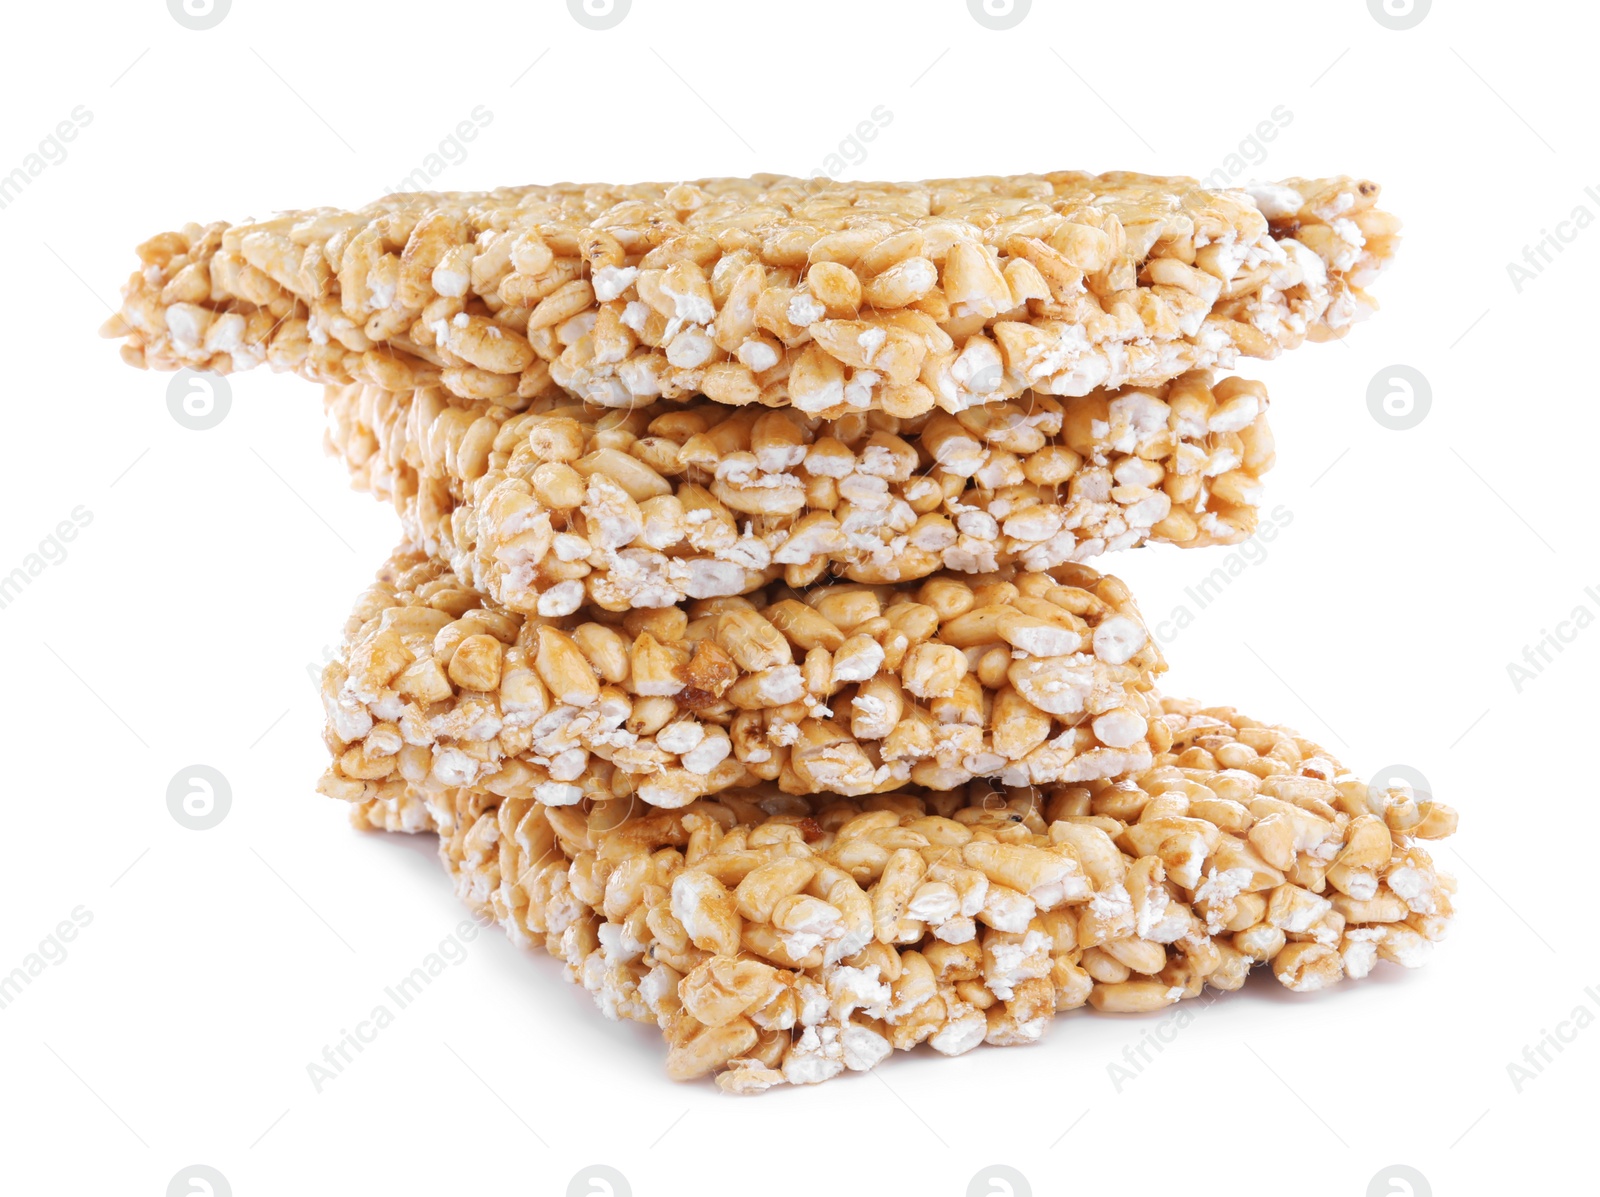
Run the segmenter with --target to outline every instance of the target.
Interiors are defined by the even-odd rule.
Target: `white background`
[[[1518,1094],[1506,1067],[1581,1004],[1600,1014],[1593,916],[1595,666],[1600,630],[1587,629],[1518,693],[1506,666],[1580,604],[1600,615],[1594,531],[1594,288],[1600,230],[1587,229],[1518,294],[1506,265],[1581,204],[1600,216],[1600,162],[1593,130],[1593,17],[1575,4],[1441,3],[1411,31],[1385,29],[1361,2],[1088,4],[1041,1],[1015,30],[984,29],[960,0],[636,1],[616,29],[584,29],[558,0],[459,4],[237,0],[218,28],[188,31],[156,0],[59,0],[11,10],[0,80],[0,174],[81,104],[93,121],[0,217],[7,369],[0,573],[10,572],[79,505],[93,521],[0,617],[9,772],[0,972],[9,972],[80,905],[93,920],[0,1016],[0,1191],[160,1195],[184,1165],[214,1166],[239,1194],[559,1194],[586,1164],[620,1168],[636,1193],[959,1193],[991,1162],[1019,1168],[1038,1195],[1132,1185],[1222,1193],[1364,1194],[1384,1166],[1409,1164],[1440,1194],[1562,1191],[1591,1141],[1600,1029],[1586,1028]],[[1460,880],[1456,930],[1427,966],[1300,998],[1263,979],[1209,1007],[1119,1093],[1106,1068],[1160,1020],[1071,1014],[1030,1049],[897,1057],[875,1072],[744,1102],[664,1079],[655,1029],[605,1021],[551,959],[488,934],[318,1095],[305,1068],[465,917],[426,841],[349,831],[344,809],[312,792],[324,758],[311,671],[397,534],[393,519],[322,456],[318,390],[265,372],[233,378],[233,409],[216,429],[191,432],[168,415],[165,375],[132,372],[95,335],[146,236],[184,223],[370,200],[409,171],[478,104],[494,119],[438,186],[812,171],[879,104],[894,116],[847,178],[894,178],[1072,168],[1208,174],[1279,104],[1293,119],[1242,178],[1357,173],[1376,179],[1408,230],[1397,264],[1375,287],[1384,309],[1348,339],[1242,368],[1270,383],[1280,460],[1267,499],[1293,516],[1268,553],[1168,643],[1168,689],[1296,725],[1363,772],[1404,762],[1462,812],[1462,833],[1437,853]],[[1228,553],[1144,550],[1102,563],[1129,580],[1154,624]],[[214,830],[186,831],[166,811],[168,779],[198,761],[230,779],[232,811]],[[1383,428],[1367,410],[1368,382],[1397,362],[1431,383],[1432,411],[1409,432]]]

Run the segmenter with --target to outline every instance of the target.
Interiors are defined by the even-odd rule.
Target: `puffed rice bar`
[[[1212,192],[1188,177],[1068,173],[901,184],[836,182],[765,176],[664,185],[523,187],[490,192],[394,194],[356,213],[320,207],[247,224],[192,225],[149,239],[105,335],[127,338],[123,354],[132,365],[231,372],[265,363],[321,382],[394,384],[436,370],[448,391],[467,400],[540,396],[555,387],[614,408],[703,393],[720,403],[792,405],[826,419],[873,408],[908,417],[938,407],[951,412],[1033,391],[1072,397],[1101,388],[1157,385],[1192,369],[1231,365],[1239,354],[1269,358],[1308,339],[1338,337],[1377,306],[1364,290],[1394,254],[1399,221],[1376,207],[1378,184],[1339,176]]]
[[[1150,721],[1153,679],[1167,667],[1122,582],[1079,565],[1011,580],[940,575],[914,586],[827,585],[618,614],[592,607],[552,616],[521,616],[469,589],[438,560],[402,551],[360,598],[346,625],[343,650],[321,677],[332,766],[320,785],[325,793],[356,800],[374,784],[399,778],[424,790],[473,787],[556,806],[634,794],[651,807],[677,808],[707,794],[773,780],[786,792],[868,794],[912,783],[945,789],[991,775],[1011,784],[1042,784],[1124,776],[1145,768],[1164,747],[1164,723]]]
[[[830,569],[860,583],[906,582],[939,571],[988,572],[1007,565],[1040,570],[1153,541],[1196,547],[1239,542],[1254,532],[1262,476],[1274,459],[1263,385],[1196,370],[1160,387],[1066,398],[1034,394],[949,415],[941,412],[901,419],[876,411],[824,422],[792,409],[734,408],[700,399],[687,405],[661,402],[629,412],[540,403],[520,414],[501,404],[453,402],[438,387],[398,395],[364,384],[328,388],[329,447],[347,463],[357,483],[394,502],[409,540],[450,563],[474,587],[514,610],[531,613],[570,606],[577,596],[614,611],[736,594],[776,577],[805,586]]]
[[[685,1081],[713,1074],[722,1091],[744,1095],[867,1069],[923,1042],[942,1054],[1037,1042],[1054,1014],[1087,1006],[1101,1012],[1148,1013],[1203,992],[1240,989],[1255,964],[1301,994],[1368,975],[1381,960],[1415,968],[1446,933],[1455,882],[1435,868],[1421,842],[1454,832],[1455,811],[1404,790],[1375,791],[1299,735],[1219,709],[1166,699],[1162,718],[1171,746],[1136,778],[1049,789],[908,791],[857,799],[789,796],[773,790],[735,791],[673,811],[641,810],[622,798],[562,807],[468,791],[413,792],[403,781],[389,781],[355,808],[358,826],[383,825],[383,804],[423,803],[460,896],[526,946],[543,945],[609,1016],[656,1023],[665,1033],[668,1075]]]

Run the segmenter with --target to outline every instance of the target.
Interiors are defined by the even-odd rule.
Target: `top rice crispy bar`
[[[1210,191],[1191,178],[1064,172],[909,183],[844,183],[773,176],[666,184],[519,187],[488,192],[395,194],[355,213],[319,207],[243,224],[192,225],[150,239],[105,335],[127,337],[123,355],[134,365],[230,372],[265,364],[325,383],[368,382],[394,391],[437,382],[462,399],[534,398],[560,388],[587,401],[618,408],[701,393],[720,403],[793,406],[824,419],[876,408],[906,418],[939,407],[951,413],[1025,392],[1078,397],[1098,388],[1158,385],[1192,369],[1231,366],[1239,355],[1269,358],[1304,341],[1336,338],[1376,307],[1364,290],[1393,256],[1399,221],[1376,207],[1378,184],[1344,177]]]

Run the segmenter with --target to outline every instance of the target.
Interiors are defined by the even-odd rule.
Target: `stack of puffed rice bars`
[[[925,1042],[941,1054],[1036,1041],[1057,1011],[1143,1012],[1243,983],[1257,963],[1298,993],[1423,960],[1447,927],[1453,888],[1420,843],[1453,832],[1456,813],[1428,795],[1371,786],[1296,732],[1156,692],[1165,663],[1125,585],[1084,563],[1150,542],[1202,547],[1248,539],[1273,448],[1264,387],[1220,370],[1344,332],[1375,307],[1365,290],[1394,253],[1398,220],[1376,207],[1377,185],[1344,177],[1213,192],[1186,178],[1066,174],[861,185],[776,177],[625,187],[568,185],[390,197],[364,210],[307,209],[258,223],[193,225],[146,241],[110,334],[132,365],[229,373],[265,364],[324,384],[330,446],[360,487],[396,506],[406,539],[356,603],[322,685],[331,766],[319,785],[365,827],[435,834],[461,897],[521,944],[541,944],[609,1015],[656,1023],[665,1035],[668,1073],[744,1095],[864,1069]]]

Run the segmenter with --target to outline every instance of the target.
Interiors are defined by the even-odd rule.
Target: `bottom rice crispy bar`
[[[683,1081],[713,1075],[722,1091],[744,1095],[867,1069],[920,1043],[951,1056],[979,1046],[1036,1042],[1054,1014],[1088,1005],[1102,1012],[1147,1013],[1211,989],[1237,990],[1257,963],[1296,993],[1364,977],[1382,960],[1416,967],[1443,936],[1452,911],[1453,879],[1437,871],[1421,842],[1454,832],[1456,812],[1424,795],[1372,788],[1296,733],[1189,701],[1159,700],[1172,745],[1137,777],[1050,788],[911,790],[853,798],[783,794],[777,787],[733,790],[668,811],[620,798],[557,807],[477,789],[418,791],[401,778],[368,784],[354,800],[353,821],[366,828],[436,832],[460,897],[522,944],[542,944],[609,1016],[657,1023],[668,1043],[667,1073]]]

